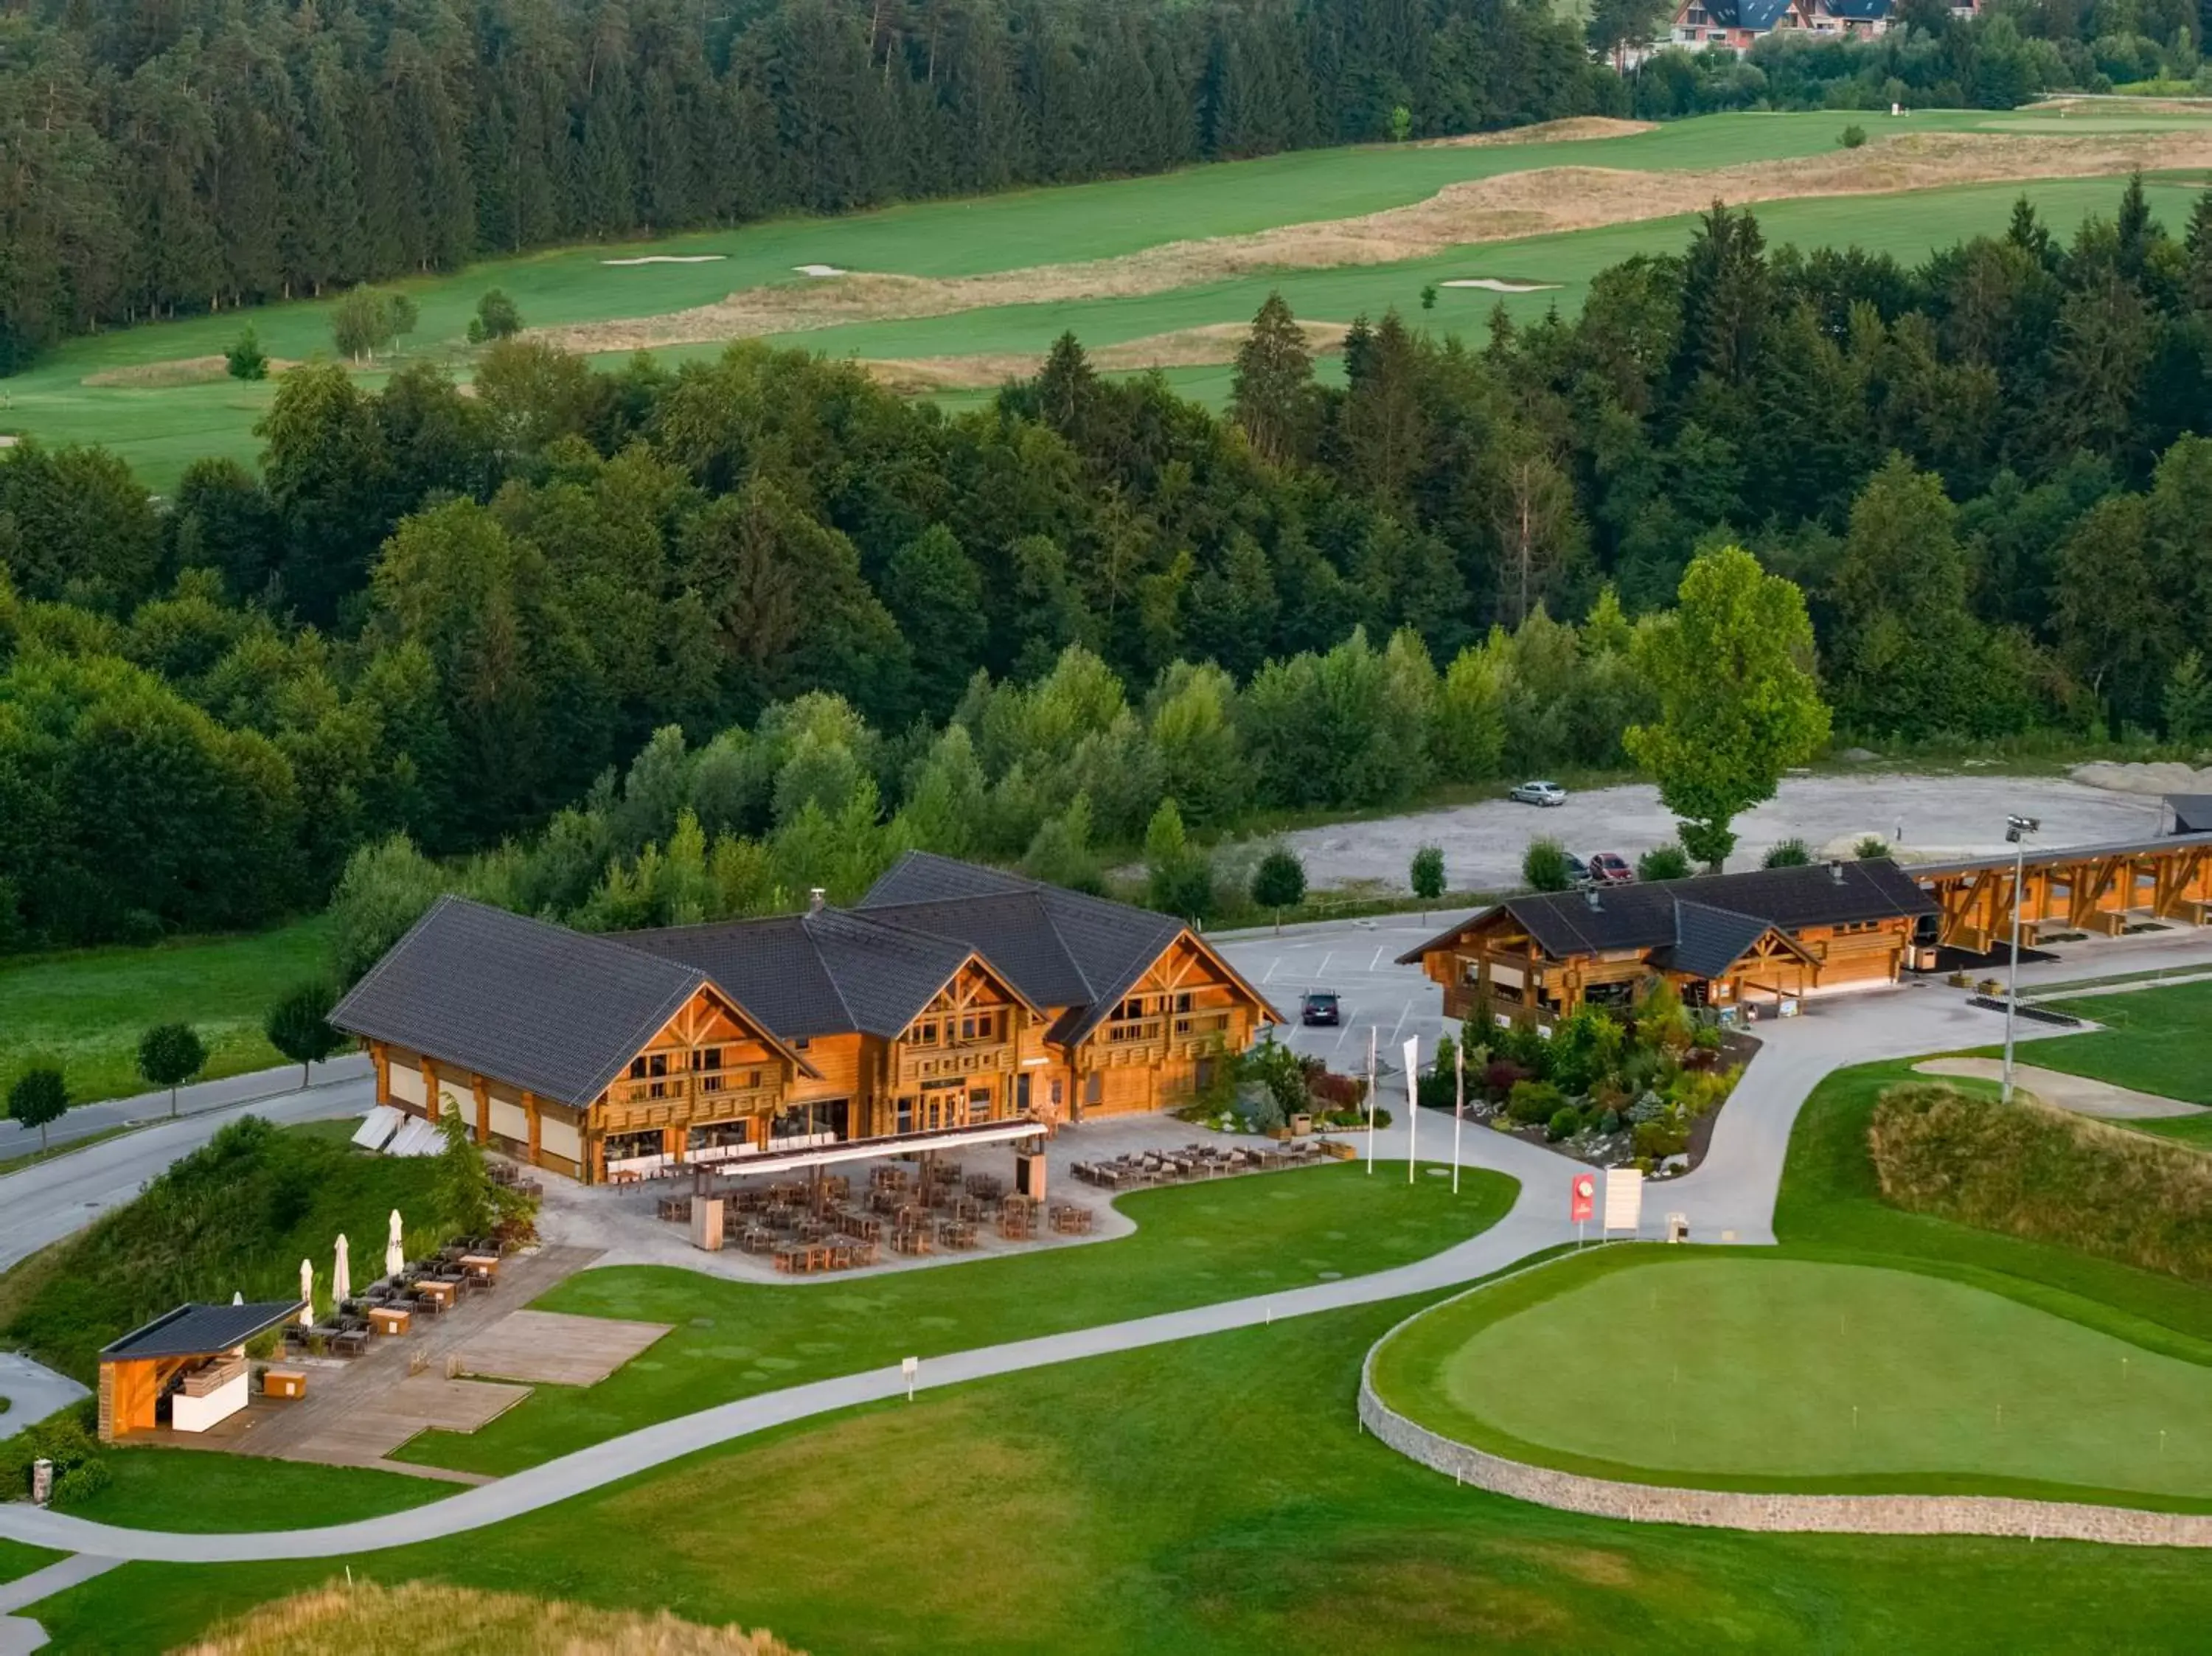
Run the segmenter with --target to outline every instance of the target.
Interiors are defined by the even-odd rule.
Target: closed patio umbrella
[[[398,1277],[404,1269],[405,1260],[403,1242],[402,1216],[395,1208],[390,1214],[387,1246],[385,1259],[385,1271],[387,1277]]]
[[[341,1233],[337,1240],[331,1291],[334,1307],[342,1304],[351,1296],[349,1245],[347,1237]]]
[[[312,1326],[313,1322],[313,1269],[311,1259],[304,1259],[301,1262],[299,1282],[301,1307],[299,1314],[299,1324],[304,1327]]]

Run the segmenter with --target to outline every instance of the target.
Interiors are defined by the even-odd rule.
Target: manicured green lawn
[[[1405,1180],[1343,1164],[1133,1193],[1120,1203],[1139,1230],[1119,1240],[969,1262],[856,1281],[772,1286],[731,1282],[671,1267],[623,1267],[583,1272],[536,1302],[538,1308],[670,1323],[673,1331],[592,1388],[546,1386],[474,1435],[428,1433],[405,1447],[402,1459],[502,1475],[643,1425],[743,1396],[895,1362],[1274,1291],[1395,1266],[1435,1253],[1489,1227],[1511,1206],[1516,1182],[1492,1173],[1468,1178],[1455,1199],[1443,1180]]]
[[[260,1032],[266,1010],[284,991],[328,972],[327,922],[319,916],[253,936],[182,941],[149,947],[115,947],[10,960],[0,964],[0,1092],[32,1060],[60,1062],[76,1103],[147,1091],[136,1070],[136,1046],[145,1028],[161,1022],[183,1020],[194,1025],[211,1052],[204,1079],[222,1077],[283,1063]]]
[[[2212,1507],[2212,1446],[2199,1428],[2212,1414],[2212,1342],[2199,1343],[2193,1360],[2153,1351],[2013,1299],[1923,1271],[1793,1259],[1785,1254],[1616,1248],[1558,1263],[1433,1310],[1383,1347],[1376,1380],[1392,1404],[1437,1431],[1516,1457],[1607,1476],[1736,1488],[1982,1489],[2096,1498],[2154,1496]]]
[[[2189,1103],[2212,1104],[2212,980],[2051,1003],[2052,1008],[2106,1026],[2095,1032],[2035,1042],[2031,1061],[2047,1068],[2099,1079]]]
[[[1458,1488],[1360,1435],[1352,1412],[1358,1367],[1368,1345],[1413,1307],[1400,1301],[1018,1375],[750,1441],[474,1536],[349,1560],[216,1568],[128,1565],[37,1607],[61,1652],[171,1649],[220,1617],[351,1569],[380,1582],[420,1577],[759,1626],[813,1652],[1303,1656],[1473,1651],[2110,1651],[2194,1648],[2212,1611],[2212,1571],[2190,1552],[1979,1540],[1753,1535],[1589,1520]]]
[[[2212,1113],[2130,1119],[2113,1124],[2134,1131],[2150,1133],[2212,1151]]]
[[[1926,1083],[1906,1059],[1838,1071],[1816,1088],[1797,1119],[1777,1204],[1775,1229],[1795,1255],[1928,1269],[2172,1355],[2191,1356],[2212,1337],[2212,1295],[2189,1283],[2053,1245],[1984,1231],[1893,1208],[1881,1200],[1866,1145],[1867,1124],[1882,1089],[1899,1083]],[[1995,1095],[1995,1084],[1954,1079],[1946,1084]],[[2038,1042],[2038,1062],[2051,1045]]]
[[[139,1447],[111,1451],[106,1458],[112,1481],[100,1493],[69,1507],[70,1516],[132,1527],[202,1532],[216,1532],[337,1523],[398,1511],[453,1495],[459,1486],[441,1480],[358,1468],[329,1466],[194,1450]]]
[[[62,1555],[0,1538],[0,1582],[15,1580],[58,1560]]]
[[[1122,255],[1150,246],[1366,214],[1421,200],[1452,183],[1561,164],[1662,172],[1816,155],[1834,148],[1840,117],[1820,113],[1711,115],[1617,138],[1574,143],[1345,148],[1197,167],[1167,175],[886,209],[832,220],[789,219],[634,245],[559,249],[403,283],[421,312],[409,354],[465,364],[465,322],[483,290],[503,287],[532,325],[574,324],[659,314],[713,301],[736,289],[792,280],[803,263],[927,276],[953,276]],[[251,463],[259,446],[251,433],[275,387],[222,380],[162,388],[82,383],[94,373],[219,354],[250,318],[267,351],[283,360],[329,355],[329,301],[301,301],[112,332],[69,343],[0,387],[0,430],[29,432],[50,441],[102,442],[125,456],[150,487],[168,488],[191,458],[213,452]],[[1217,285],[1146,300],[1012,310],[802,336],[811,349],[891,356],[1036,349],[1071,325],[1095,343],[1251,315],[1269,280]],[[1769,240],[1853,240],[1917,252],[1973,227],[2000,225],[2015,189],[2008,185],[1966,201],[1966,191],[1832,203],[1837,212]],[[1285,272],[1282,282],[1300,313],[1330,319],[1396,304],[1413,315],[1420,286],[1434,274],[1528,274],[1522,249],[1488,248],[1445,260],[1340,272]],[[1571,310],[1590,271],[1627,251],[1680,245],[1681,224],[1570,237],[1541,246],[1538,279],[1566,281],[1565,291],[1516,298],[1508,308],[1536,315],[1553,300]],[[2129,131],[2201,129],[2191,118],[2134,111],[2063,123],[1986,111],[1917,112],[1911,130]],[[2108,214],[2116,185],[2033,185],[2058,223],[2071,225],[2089,199]],[[1480,326],[1497,295],[1448,289],[1429,324],[1454,331]],[[606,260],[656,253],[722,256],[701,264],[611,266]],[[2160,191],[2157,204],[2171,223],[2186,215],[2177,192]],[[1806,203],[1762,209],[1784,219]]]

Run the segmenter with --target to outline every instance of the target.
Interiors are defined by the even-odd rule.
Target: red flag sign
[[[1578,1223],[1585,1222],[1594,1216],[1596,1182],[1593,1174],[1581,1173],[1573,1176],[1571,1187],[1571,1221]]]

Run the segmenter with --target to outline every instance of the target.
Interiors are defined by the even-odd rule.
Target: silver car
[[[1556,783],[1547,780],[1528,780],[1516,786],[1510,790],[1509,797],[1514,802],[1545,807],[1562,806],[1567,799],[1567,792]]]

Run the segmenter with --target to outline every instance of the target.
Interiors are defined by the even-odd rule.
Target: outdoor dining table
[[[459,1262],[465,1273],[489,1282],[496,1277],[501,1260],[496,1254],[471,1253],[463,1257]]]
[[[1049,1212],[1052,1229],[1060,1234],[1087,1234],[1092,1228],[1093,1213],[1090,1208],[1076,1204],[1054,1204]]]
[[[452,1305],[458,1297],[459,1287],[458,1279],[447,1279],[441,1277],[422,1277],[415,1283],[415,1290],[418,1298],[434,1304],[441,1310]]]
[[[368,1319],[378,1335],[386,1336],[408,1333],[411,1321],[411,1313],[404,1306],[380,1304],[371,1307],[368,1313]]]

